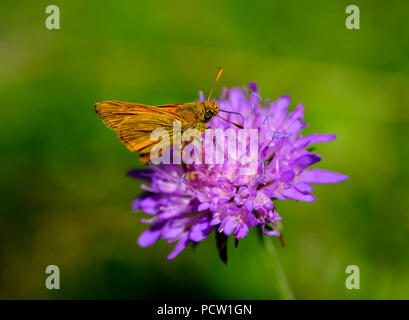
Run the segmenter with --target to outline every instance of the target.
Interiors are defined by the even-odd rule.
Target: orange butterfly
[[[120,141],[125,144],[130,151],[140,151],[140,160],[145,163],[151,161],[151,150],[160,142],[150,140],[151,133],[156,129],[165,129],[168,133],[168,137],[167,141],[161,141],[163,152],[172,147],[174,138],[177,133],[174,130],[174,121],[180,122],[181,134],[189,129],[196,129],[203,134],[206,129],[213,129],[206,125],[215,115],[243,129],[242,125],[226,120],[218,115],[219,111],[242,115],[235,112],[220,110],[215,100],[210,100],[211,94],[222,72],[220,67],[217,76],[211,90],[207,101],[186,103],[182,104],[172,104],[156,106],[151,106],[134,103],[115,101],[108,101],[97,103],[93,106],[95,111],[108,128],[113,129],[117,134]],[[185,145],[190,142],[183,142],[181,146],[182,150]]]

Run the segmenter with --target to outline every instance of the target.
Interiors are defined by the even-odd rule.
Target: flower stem
[[[276,249],[273,243],[271,238],[267,236],[263,236],[263,242],[265,250],[265,253],[268,264],[272,270],[273,274],[273,280],[276,286],[279,290],[280,298],[286,300],[294,300],[294,295],[290,287],[285,274],[284,270],[281,265]]]

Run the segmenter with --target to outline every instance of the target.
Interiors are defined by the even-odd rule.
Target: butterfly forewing
[[[172,139],[174,134],[173,129],[173,121],[179,121],[173,119],[166,115],[158,113],[160,114],[142,114],[131,117],[121,123],[117,131],[118,138],[127,146],[130,151],[141,151],[141,156],[146,153],[150,153],[151,149],[159,142],[161,143],[163,150],[167,150],[172,144]],[[159,136],[155,136],[156,130],[162,130],[158,132]]]
[[[172,146],[173,138],[176,134],[180,135],[180,133],[173,132],[174,122],[179,120],[182,132],[183,131],[193,126],[196,117],[189,116],[186,107],[190,110],[191,104],[187,104],[155,106],[149,106],[140,104],[114,101],[106,101],[95,105],[94,107],[97,114],[108,127],[116,131],[118,137],[127,147],[131,151],[140,151],[140,158],[143,162],[147,162],[151,160],[150,153],[154,146],[160,141],[163,152]],[[151,139],[151,133],[157,129],[166,130],[167,134],[158,139]]]
[[[117,101],[105,101],[94,105],[94,109],[97,114],[108,127],[115,130],[122,122],[132,116],[139,115],[157,113],[167,114],[170,117],[178,117],[168,109],[158,109],[157,107],[134,103],[123,102]]]

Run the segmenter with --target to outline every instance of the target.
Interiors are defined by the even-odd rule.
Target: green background
[[[130,212],[130,202],[140,192],[139,183],[124,176],[127,170],[140,165],[137,154],[130,153],[98,119],[92,108],[95,102],[111,99],[156,104],[195,101],[199,90],[209,91],[219,65],[225,68],[216,95],[222,87],[243,86],[253,80],[259,84],[262,96],[274,99],[285,93],[292,95],[292,106],[301,101],[306,107],[307,133],[334,133],[339,136],[335,142],[318,145],[317,150],[324,158],[316,167],[337,171],[351,177],[341,184],[315,186],[315,203],[288,201],[276,203],[284,224],[286,247],[282,248],[274,241],[292,290],[297,299],[409,299],[409,131],[409,2],[405,1],[256,1],[67,1],[1,1],[0,6],[0,89],[2,122],[0,132],[0,298],[49,299],[94,298],[176,298],[275,299],[281,296],[254,229],[235,249],[229,246],[229,267],[224,266],[217,256],[213,233],[195,249],[189,247],[172,262],[165,258],[173,247],[162,240],[148,248],[137,247],[136,239],[146,226],[138,223],[143,214]],[[48,4],[58,5],[61,12],[61,30],[47,30],[45,9]],[[45,268],[53,264],[59,266],[61,273],[61,290],[47,290]],[[348,4],[359,5],[361,30],[347,30],[345,9]],[[349,265],[360,266],[361,290],[347,290],[345,269]]]

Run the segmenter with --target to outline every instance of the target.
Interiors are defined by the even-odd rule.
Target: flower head
[[[161,238],[177,243],[173,251],[169,254],[168,259],[173,259],[191,242],[200,242],[214,229],[228,236],[233,234],[236,239],[242,239],[247,235],[249,228],[260,225],[264,234],[272,236],[278,235],[276,227],[281,218],[274,206],[274,201],[290,199],[309,202],[315,201],[312,184],[336,183],[348,179],[345,175],[319,169],[306,169],[321,160],[321,156],[306,149],[310,145],[334,140],[337,136],[328,134],[313,134],[303,137],[300,132],[307,124],[303,122],[304,108],[301,104],[288,114],[290,98],[287,94],[272,103],[267,100],[262,103],[256,83],[250,83],[248,89],[242,88],[223,89],[221,96],[217,103],[221,109],[237,112],[243,115],[245,119],[244,128],[258,130],[258,161],[255,173],[248,175],[241,174],[242,162],[207,165],[199,164],[184,165],[164,164],[144,169],[131,170],[130,176],[149,182],[141,187],[147,192],[133,201],[132,208],[136,211],[143,210],[151,219],[142,219],[141,222],[150,224],[149,228],[139,237],[138,242],[141,247],[150,246]],[[231,124],[216,117],[211,120],[212,127],[221,129],[234,128]],[[237,116],[230,113],[225,119],[235,121]]]

